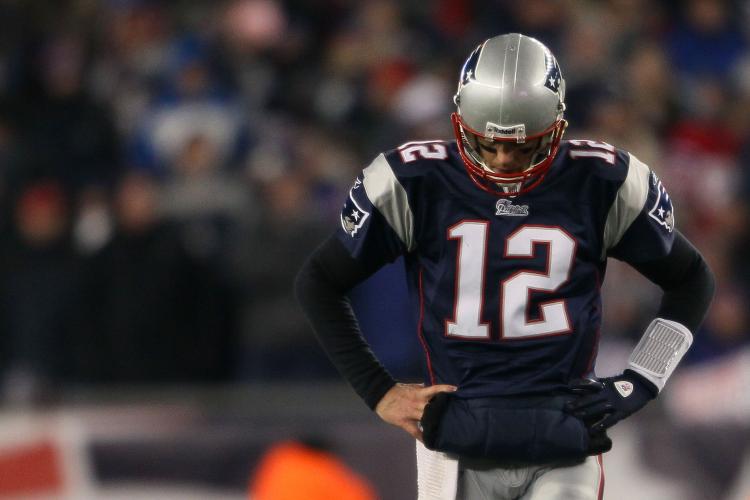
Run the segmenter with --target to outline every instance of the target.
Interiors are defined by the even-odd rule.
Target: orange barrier
[[[274,446],[264,455],[251,481],[249,498],[253,500],[329,500],[334,498],[338,500],[375,500],[377,497],[371,485],[332,454],[310,448],[296,442],[285,442]]]

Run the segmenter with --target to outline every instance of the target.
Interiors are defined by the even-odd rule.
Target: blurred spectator
[[[125,144],[131,140],[142,117],[146,112],[152,92],[158,87],[168,63],[173,19],[169,16],[166,7],[156,2],[126,2],[105,2],[93,22],[100,27],[97,47],[92,56],[91,80],[92,90],[99,101],[110,105],[116,127]]]
[[[235,244],[241,230],[246,229],[257,216],[257,206],[252,194],[238,177],[237,173],[222,169],[219,147],[210,137],[198,135],[186,141],[169,166],[172,175],[164,182],[160,202],[160,209],[165,218],[176,225],[186,250],[192,258],[209,261],[226,275],[232,274],[225,266],[231,249]]]
[[[474,6],[475,23],[481,27],[484,37],[479,36],[476,38],[484,38],[505,32],[520,32],[544,41],[553,53],[557,54],[561,52],[562,40],[566,32],[572,17],[577,13],[583,12],[587,9],[569,9],[567,5],[556,0],[532,0],[521,3],[509,0],[501,0],[479,8]],[[594,8],[592,3],[588,8]]]
[[[154,180],[142,174],[132,173],[122,179],[117,189],[115,203],[115,232],[113,238],[103,249],[88,259],[87,299],[85,305],[89,327],[80,346],[79,357],[85,381],[92,382],[140,383],[218,380],[227,379],[232,367],[233,302],[223,283],[188,257],[174,228],[165,222],[157,211],[159,192]]]
[[[589,129],[581,132],[571,131],[571,136],[574,132],[577,137],[590,137],[595,136],[600,140],[604,141],[626,150],[638,150],[638,158],[658,172],[662,155],[661,146],[657,138],[648,129],[632,126],[640,118],[636,108],[630,100],[615,94],[602,95],[599,99],[592,98],[593,105],[590,109],[588,119]]]
[[[675,68],[681,76],[687,78],[683,85],[690,84],[690,79],[703,77],[726,78],[730,73],[746,49],[746,41],[735,22],[736,18],[733,2],[726,0],[691,0],[681,3],[681,16],[669,35],[667,42],[669,54]]]
[[[624,69],[626,88],[624,82],[620,84],[620,91],[629,97],[628,104],[639,125],[631,127],[641,130],[644,134],[651,134],[654,140],[658,140],[665,128],[672,120],[680,97],[675,91],[672,79],[669,62],[662,46],[653,42],[647,42],[639,41],[626,56]],[[631,126],[636,123],[632,121]]]
[[[449,121],[444,118],[451,114],[452,90],[441,75],[427,73],[410,80],[398,90],[390,107],[391,118],[400,128],[403,134],[400,140],[402,143],[404,137],[408,137],[412,140],[426,140],[438,138],[446,139],[450,137],[451,129]]]
[[[3,335],[0,341],[2,356],[2,395],[5,401],[13,403],[30,403],[49,397],[51,386],[71,377],[70,349],[76,327],[74,312],[80,299],[80,267],[68,244],[69,218],[69,205],[67,196],[58,182],[47,180],[29,185],[22,191],[15,204],[12,236],[3,241],[0,271],[0,322]]]
[[[616,90],[617,80],[609,78],[610,73],[618,70],[612,61],[614,41],[607,27],[600,23],[592,22],[592,17],[588,11],[584,11],[570,17],[571,29],[564,32],[563,47],[560,64],[565,68],[566,94],[567,111],[566,116],[574,130],[584,126],[591,118],[590,113],[596,107],[591,104],[600,101]]]
[[[287,22],[283,11],[277,2],[270,0],[235,0],[229,3],[223,15],[224,30],[231,43],[239,50],[246,53],[262,51],[282,42],[283,37]]]
[[[23,147],[24,162],[26,169],[22,176],[28,180],[43,177],[58,179],[72,190],[94,183],[111,182],[117,176],[118,154],[118,141],[110,114],[94,101],[85,85],[87,65],[87,47],[80,33],[61,33],[47,39],[36,54],[34,79],[27,88],[23,109],[18,116],[19,134]]]
[[[169,166],[196,136],[206,137],[215,149],[215,159],[222,168],[233,165],[247,146],[249,138],[241,112],[241,107],[236,95],[232,92],[226,78],[221,77],[212,65],[212,48],[207,42],[195,37],[187,37],[174,41],[168,62],[170,70],[159,94],[154,98],[139,127],[131,152],[133,163],[137,166],[145,169],[160,177],[172,176]]]
[[[309,254],[311,248],[323,239],[330,231],[330,224],[317,219],[310,195],[313,186],[301,175],[289,174],[267,181],[262,188],[262,205],[258,223],[246,236],[237,253],[237,268],[248,288],[243,309],[242,328],[242,353],[241,376],[246,379],[307,379],[312,376],[333,376],[336,372],[320,348],[290,291],[291,284],[297,271]]]

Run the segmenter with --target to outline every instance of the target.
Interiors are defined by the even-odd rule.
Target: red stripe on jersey
[[[431,360],[425,339],[423,334],[422,327],[424,316],[424,298],[422,280],[422,269],[420,268],[418,281],[419,289],[419,318],[417,331],[418,337],[425,353],[427,367],[431,385],[435,385],[435,380]]]

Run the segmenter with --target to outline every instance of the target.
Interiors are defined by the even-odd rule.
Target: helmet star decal
[[[545,77],[545,81],[544,85],[555,93],[559,93],[561,80],[561,75],[560,71],[559,66],[554,58],[552,58],[550,53],[550,57],[547,61],[547,65],[548,69]]]
[[[471,53],[469,57],[466,61],[462,69],[460,83],[465,84],[467,83],[475,77],[475,72],[477,64],[479,58],[480,50],[482,46],[480,45]]]

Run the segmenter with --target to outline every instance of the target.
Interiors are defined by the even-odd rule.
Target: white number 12
[[[527,315],[528,303],[532,291],[554,292],[569,279],[576,247],[575,239],[559,227],[524,225],[506,238],[504,257],[514,259],[533,258],[536,244],[548,245],[547,270],[543,273],[522,269],[500,282],[500,338],[505,339],[519,339],[566,333],[571,330],[564,300],[553,300],[540,304],[540,319],[531,321]],[[485,221],[464,221],[448,229],[448,238],[459,240],[456,274],[455,306],[453,319],[446,321],[446,334],[451,337],[475,339],[490,339],[489,323],[481,323],[488,231],[489,223]]]

